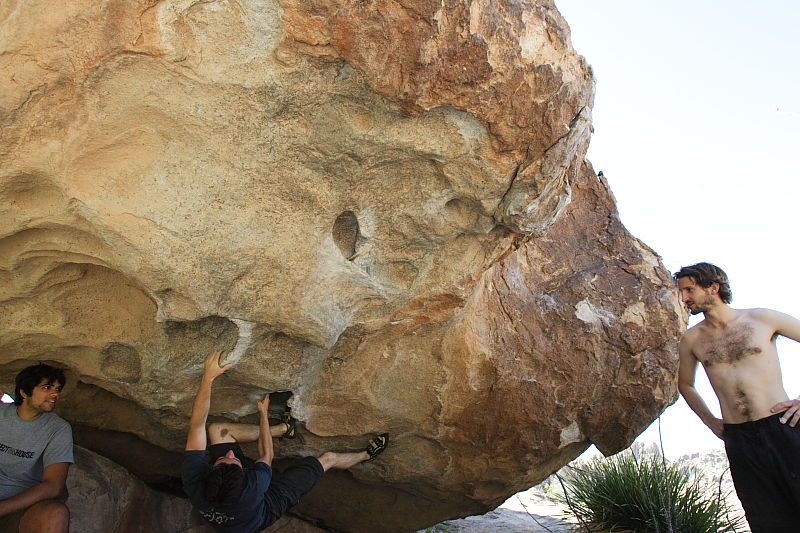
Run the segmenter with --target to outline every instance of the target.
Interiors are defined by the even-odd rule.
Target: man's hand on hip
[[[776,404],[771,408],[771,412],[778,413],[785,411],[779,419],[781,423],[785,424],[788,422],[791,427],[795,427],[800,419],[800,399],[792,399]]]

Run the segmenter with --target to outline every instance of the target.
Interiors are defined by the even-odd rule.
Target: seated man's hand
[[[221,351],[213,351],[206,359],[204,363],[204,377],[211,380],[226,372],[232,365],[231,363],[226,363],[221,366],[219,360],[221,355]]]

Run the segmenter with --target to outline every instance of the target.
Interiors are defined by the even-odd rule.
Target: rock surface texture
[[[86,449],[75,446],[75,466],[71,468],[67,483],[69,494],[67,504],[71,510],[70,530],[77,532],[128,533],[150,533],[159,531],[179,533],[213,533],[213,529],[203,523],[200,517],[192,513],[188,500],[154,491],[133,477],[122,467]]]
[[[584,159],[590,136],[594,81],[589,67],[571,48],[568,27],[550,0],[75,0],[63,3],[9,0],[0,3],[0,363],[0,386],[7,387],[18,369],[37,359],[64,365],[69,377],[60,412],[72,422],[78,443],[122,465],[144,482],[173,483],[203,359],[211,349],[222,348],[237,365],[215,383],[211,418],[255,422],[255,401],[265,392],[288,391],[301,438],[276,443],[279,458],[361,448],[370,434],[389,431],[393,445],[380,459],[343,474],[329,474],[295,511],[320,526],[345,531],[402,531],[488,510],[550,474],[594,442],[606,454],[623,449],[675,396],[676,344],[685,321],[668,275],[655,253],[623,228],[607,184]]]

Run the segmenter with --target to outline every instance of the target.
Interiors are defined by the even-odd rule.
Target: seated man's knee
[[[42,532],[65,533],[69,530],[70,513],[68,507],[62,502],[55,500],[44,500],[35,504],[26,510],[21,519],[19,525],[19,533],[38,533]]]

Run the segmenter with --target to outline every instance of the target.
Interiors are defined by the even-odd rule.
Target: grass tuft
[[[715,533],[743,531],[744,517],[734,514],[727,502],[727,494],[721,494],[713,484],[705,480],[702,473],[692,468],[669,463],[656,454],[644,454],[637,459],[632,453],[622,453],[612,457],[595,459],[577,468],[571,468],[564,477],[565,495],[560,496],[561,501],[568,504],[578,520],[599,530],[620,531],[631,531],[639,533]]]

